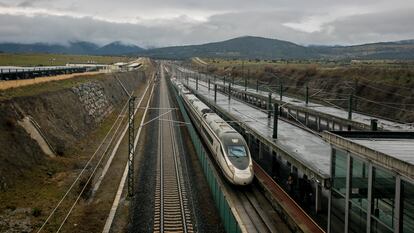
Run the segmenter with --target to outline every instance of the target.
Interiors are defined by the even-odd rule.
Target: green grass
[[[65,65],[68,63],[90,63],[90,62],[102,64],[109,64],[117,62],[124,62],[129,61],[135,59],[131,57],[103,56],[76,55],[50,54],[18,54],[4,53],[0,53],[0,66],[58,66]]]

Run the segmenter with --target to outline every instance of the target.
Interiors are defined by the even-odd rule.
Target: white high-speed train
[[[215,160],[225,176],[227,180],[236,185],[247,185],[251,183],[254,177],[252,160],[248,146],[246,142],[242,136],[194,95],[189,92],[181,83],[176,80],[172,80],[183,100],[193,122],[206,143]]]

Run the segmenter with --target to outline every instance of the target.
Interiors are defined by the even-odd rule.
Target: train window
[[[231,157],[243,157],[247,156],[246,150],[244,146],[236,145],[232,146],[228,146],[228,156]]]
[[[212,113],[214,112],[210,109],[203,109],[201,112],[204,114],[208,113]]]

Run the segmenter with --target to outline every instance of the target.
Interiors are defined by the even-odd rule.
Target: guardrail
[[[224,226],[227,233],[240,233],[242,232],[239,224],[236,219],[228,202],[217,180],[218,179],[213,171],[214,166],[209,159],[206,150],[203,145],[193,125],[191,124],[187,124],[187,128],[190,135],[191,140],[194,146],[205,176],[206,178],[215,203],[220,213],[220,216]],[[179,105],[179,108],[184,118],[185,122],[191,122],[191,121],[187,113],[180,96],[178,95],[177,91],[173,86],[169,78],[169,86],[172,90],[176,98]]]
[[[309,127],[317,131],[330,130],[334,130],[340,128],[346,129],[350,126],[352,129],[363,130],[368,130],[372,127],[370,125],[343,118],[329,114],[302,106],[297,105],[293,104],[271,97],[272,103],[276,103],[283,107],[280,111],[281,116],[288,120],[299,121]],[[242,90],[238,88],[231,88],[231,95],[243,101],[254,105],[260,108],[265,109],[267,108],[269,97],[258,93],[254,93],[249,91]],[[228,86],[221,84],[217,84],[217,91],[229,95]]]

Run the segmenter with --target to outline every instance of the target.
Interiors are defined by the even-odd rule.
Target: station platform
[[[303,99],[301,99],[285,96],[280,97],[280,93],[271,90],[265,91],[237,84],[232,84],[231,86],[232,90],[242,94],[246,94],[254,98],[258,98],[263,101],[267,101],[270,92],[272,96],[272,102],[276,102],[284,106],[288,109],[292,108],[292,112],[296,113],[297,118],[299,114],[303,114],[303,118],[310,116],[311,117],[317,118],[321,117],[327,126],[325,129],[330,130],[343,130],[347,126],[352,126],[352,128],[362,130],[367,130],[371,128],[371,120],[376,119],[378,123],[378,128],[382,130],[391,131],[414,131],[414,124],[405,124],[393,121],[356,112],[352,112],[352,118],[348,120],[348,111],[334,106],[328,106],[309,101],[308,105]],[[183,72],[190,74],[190,78],[195,79],[194,76],[199,77],[199,84],[204,85],[208,85],[207,80],[210,79],[210,85],[216,84],[220,87],[227,87],[229,80],[224,85],[223,80],[218,81],[218,79],[205,74],[201,74],[185,68],[179,67],[178,69]]]
[[[220,93],[216,93],[216,102],[214,102],[214,91],[203,85],[198,85],[198,90],[196,90],[196,82],[190,78],[188,85],[184,84],[202,99],[206,101],[211,105],[220,110],[220,112],[225,113],[234,121],[244,128],[257,138],[261,140],[266,145],[272,148],[273,151],[284,152],[279,154],[285,155],[285,159],[295,166],[310,178],[315,179],[322,183],[330,177],[330,157],[331,149],[330,145],[319,136],[312,133],[307,130],[291,124],[282,120],[278,120],[278,132],[277,139],[273,139],[273,117],[269,118],[267,114],[250,106],[243,102],[229,97]]]

